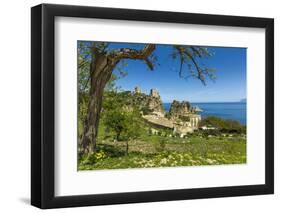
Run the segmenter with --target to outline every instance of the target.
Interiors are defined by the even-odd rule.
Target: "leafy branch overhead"
[[[202,64],[196,59],[200,59],[209,57],[213,56],[213,52],[212,54],[207,48],[202,47],[190,46],[174,45],[174,51],[172,54],[172,58],[175,59],[179,59],[180,61],[179,73],[179,77],[185,77],[183,78],[193,77],[199,79],[205,86],[206,84],[206,77],[208,77],[212,80],[215,80],[215,70],[207,67]],[[187,75],[183,75],[185,70],[183,68],[185,64],[188,66]]]
[[[117,64],[116,69],[121,77],[127,75],[127,72],[124,70],[127,65],[126,60],[142,60],[150,70],[154,70],[156,65],[158,65],[158,57],[155,50],[157,49],[158,45],[154,44],[148,44],[132,45],[135,47],[133,48],[127,45],[129,47],[119,48],[114,48],[113,43],[103,42],[78,42],[78,52],[79,88],[80,91],[88,91],[90,80],[92,73],[90,73],[91,63],[98,55],[104,55],[106,56]],[[204,65],[201,61],[214,55],[208,48],[195,46],[173,45],[172,47],[170,56],[179,62],[178,73],[180,78],[186,79],[192,77],[200,80],[204,86],[208,77],[212,81],[216,80],[215,70]],[[115,76],[112,78],[116,79],[119,77]]]

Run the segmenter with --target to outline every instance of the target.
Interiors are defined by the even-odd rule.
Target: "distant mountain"
[[[246,103],[247,101],[247,99],[245,98],[243,99],[241,99],[240,102]]]

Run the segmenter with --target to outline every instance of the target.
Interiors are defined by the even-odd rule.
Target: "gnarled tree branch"
[[[197,78],[201,81],[203,85],[206,85],[205,79],[203,71],[200,67],[195,58],[187,49],[181,46],[175,46],[175,47],[179,53],[179,54],[181,58],[180,71],[179,70],[180,77],[182,72],[182,67],[184,60],[183,55],[186,55],[192,62],[196,69],[198,76],[197,74]],[[191,50],[198,54],[197,51],[199,50],[196,50],[195,52],[194,47],[192,47]],[[200,54],[200,56],[198,55],[200,58],[201,56]]]
[[[149,57],[152,53],[155,50],[156,46],[155,44],[146,44],[142,50],[138,50],[129,48],[123,48],[118,51],[115,52],[113,57],[118,61],[122,59],[128,59],[143,60],[152,71],[153,69],[153,64],[149,59]]]

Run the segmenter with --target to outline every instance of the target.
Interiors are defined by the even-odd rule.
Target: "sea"
[[[197,113],[200,114],[203,118],[209,116],[216,116],[225,119],[238,120],[241,124],[246,125],[246,103],[244,102],[225,102],[223,103],[190,103],[193,107],[197,106],[204,111],[202,112]],[[163,103],[165,111],[169,111],[171,104],[172,103]]]

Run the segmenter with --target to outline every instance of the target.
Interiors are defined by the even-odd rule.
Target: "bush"
[[[106,152],[100,151],[98,152],[96,152],[86,157],[84,157],[81,159],[81,163],[85,165],[92,165],[94,164],[98,161],[102,160],[108,157],[105,153]]]
[[[246,126],[240,124],[238,121],[229,119],[226,120],[215,116],[211,116],[204,118],[200,123],[199,127],[205,126],[209,126],[217,128],[220,132],[229,133],[236,133],[240,134],[242,133],[246,133]],[[214,132],[210,132],[213,134],[214,134]]]
[[[144,115],[148,115],[152,113],[153,111],[154,110],[150,109],[149,108],[145,106],[146,107],[142,107],[141,110],[142,111]]]
[[[155,144],[155,150],[158,152],[163,152],[165,150],[166,144],[166,139],[164,138],[160,138]]]
[[[208,130],[204,130],[202,136],[204,137],[208,137],[209,135],[216,136],[220,135],[220,131],[216,129],[210,129]]]

